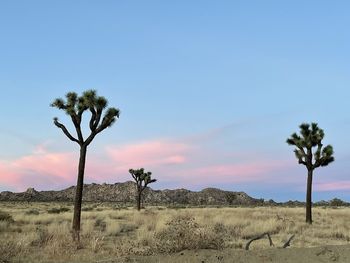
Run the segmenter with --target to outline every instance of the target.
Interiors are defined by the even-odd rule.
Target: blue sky
[[[303,200],[305,195],[306,169],[297,164],[291,147],[284,142],[292,132],[297,131],[299,123],[315,121],[326,132],[325,143],[334,145],[336,161],[328,167],[316,170],[314,200],[328,199],[336,196],[350,201],[349,152],[350,139],[347,135],[350,127],[349,106],[350,63],[349,4],[345,1],[330,2],[324,1],[130,1],[1,1],[0,6],[0,83],[2,102],[0,133],[0,190],[24,190],[31,185],[39,189],[58,189],[75,184],[75,160],[77,149],[52,123],[52,117],[57,116],[69,126],[69,118],[48,106],[51,101],[69,91],[81,92],[88,89],[95,89],[109,100],[111,106],[119,107],[122,115],[115,126],[100,135],[89,149],[86,182],[114,182],[128,180],[127,167],[140,165],[152,171],[159,180],[154,188],[168,188],[183,187],[196,190],[210,186],[246,192],[256,197],[279,200],[298,199]],[[53,167],[68,167],[64,174],[54,173],[47,167],[38,167],[38,163],[47,162]],[[52,164],[47,160],[61,160]]]

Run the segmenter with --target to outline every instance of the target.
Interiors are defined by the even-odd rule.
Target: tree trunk
[[[74,202],[74,211],[72,229],[73,233],[73,240],[79,242],[80,240],[80,236],[79,234],[80,230],[81,214],[82,198],[84,182],[85,161],[86,161],[87,146],[81,146],[79,163],[78,172],[77,184]]]
[[[306,200],[306,222],[310,224],[312,224],[312,183],[313,171],[312,169],[308,169],[307,187]]]
[[[142,191],[138,189],[137,202],[137,210],[140,211],[141,209],[141,199]]]

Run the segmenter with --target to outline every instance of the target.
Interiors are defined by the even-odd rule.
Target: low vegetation
[[[188,249],[212,249],[221,250],[227,248],[244,249],[249,240],[266,232],[270,235],[276,245],[284,244],[291,236],[295,235],[290,247],[310,247],[328,244],[332,245],[348,244],[350,240],[350,228],[347,222],[350,215],[350,208],[339,207],[338,209],[314,207],[315,220],[313,225],[308,224],[303,220],[305,215],[304,208],[268,207],[244,208],[234,207],[218,208],[184,208],[150,207],[139,212],[135,208],[121,207],[116,208],[114,204],[87,204],[86,209],[82,208],[82,219],[81,241],[79,245],[71,242],[71,219],[72,207],[68,204],[40,203],[17,203],[1,202],[0,223],[0,262],[10,262],[19,260],[27,262],[68,262],[88,262],[125,256],[136,255],[152,255],[166,253],[173,253]],[[250,250],[269,248],[269,242],[263,239],[254,241],[250,246]],[[56,214],[47,213],[52,209],[57,207],[70,209]]]

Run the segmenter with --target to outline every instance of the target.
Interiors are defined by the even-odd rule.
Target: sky
[[[109,100],[109,106],[120,108],[120,120],[97,136],[88,149],[85,183],[114,183],[132,180],[128,170],[143,167],[159,180],[151,188],[164,189],[186,188],[197,191],[207,187],[214,187],[234,191],[244,191],[254,197],[281,201],[305,199],[307,170],[298,164],[291,147],[284,142],[304,122],[317,122],[325,132],[324,145],[331,144],[335,152],[335,162],[315,170],[313,185],[313,201],[338,197],[350,202],[350,139],[348,135],[350,126],[349,106],[350,88],[350,22],[349,1],[148,1],[0,1],[0,95],[0,191],[24,191],[31,186],[38,190],[62,189],[76,184],[79,147],[67,138],[53,123],[52,119],[57,116],[73,133],[73,127],[67,115],[48,105],[71,90],[80,94],[85,90],[94,89]],[[85,125],[89,119],[89,113],[84,113]],[[85,126],[85,137],[89,131]]]

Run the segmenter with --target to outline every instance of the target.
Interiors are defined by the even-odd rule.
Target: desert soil
[[[145,263],[209,263],[213,262],[222,263],[261,263],[274,262],[279,263],[283,262],[288,263],[296,262],[301,263],[312,263],[333,262],[350,263],[350,248],[349,244],[344,246],[326,246],[311,248],[288,248],[284,249],[276,248],[249,251],[233,249],[226,249],[221,251],[211,250],[185,251],[171,255],[153,256],[144,256],[140,257],[134,256],[111,260],[107,260],[95,261],[99,263],[120,263],[124,262]]]

